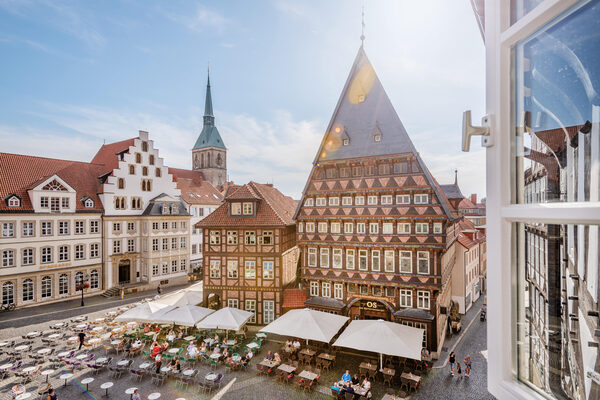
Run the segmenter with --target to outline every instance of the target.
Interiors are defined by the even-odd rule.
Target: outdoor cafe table
[[[95,378],[89,377],[86,378],[81,380],[81,384],[87,385],[86,386],[86,391],[89,391],[89,384],[93,382]]]
[[[382,400],[402,400],[405,398],[403,397],[397,396],[392,394],[386,393],[382,398]]]
[[[7,342],[0,342],[0,348],[3,347],[5,347],[9,345],[11,343]]]
[[[241,361],[241,356],[237,355],[238,356],[233,356],[232,359],[233,362],[237,362],[236,363]]]
[[[77,322],[82,322],[86,320],[86,317],[84,316],[78,316],[80,317],[76,317],[72,319],[72,321]]]
[[[100,323],[105,322],[105,318],[98,318],[93,322]]]
[[[50,369],[46,369],[41,372],[41,375],[46,376],[46,384],[48,381],[50,373],[51,374],[56,370]]]
[[[296,369],[296,367],[286,364],[281,364],[277,369],[285,372],[289,374],[289,373],[293,373]]]
[[[327,353],[322,353],[318,355],[318,358],[325,359],[323,360],[333,361],[335,360],[335,356],[331,355]]]
[[[389,376],[395,376],[395,369],[388,368],[384,368],[382,369],[381,370],[382,374]]]
[[[412,380],[416,382],[418,382],[422,379],[421,378],[419,375],[417,375],[410,373],[402,373],[401,376],[401,378]]]
[[[214,339],[212,338],[205,338],[203,341],[208,344],[209,343]]]
[[[58,329],[63,327],[67,325],[66,324],[65,322],[59,322],[57,323],[56,323],[50,326],[53,329]]]
[[[71,336],[73,337],[69,337],[67,340],[67,342],[71,342],[78,341],[79,339],[79,337],[77,336]]]
[[[129,362],[129,360],[126,360],[124,359],[117,362],[118,367],[119,366],[124,366],[128,364]]]
[[[93,338],[88,341],[89,344],[96,344],[100,343],[101,340],[98,338]]]
[[[156,400],[161,397],[161,393],[156,392],[154,393],[150,393],[152,394],[148,395],[148,399],[151,400]]]
[[[222,354],[220,353],[213,353],[209,356],[212,360],[213,359],[217,360],[221,358]]]
[[[33,331],[28,333],[27,332],[27,337],[31,338],[35,338],[39,336],[41,336],[41,332],[37,331]]]
[[[0,370],[6,370],[13,367],[13,364],[11,363],[5,363],[7,364],[0,365]]]
[[[303,370],[299,375],[299,377],[312,381],[318,377],[318,375],[312,372],[305,370]]]
[[[171,354],[177,354],[180,350],[180,348],[172,348],[167,351]]]
[[[134,393],[137,389],[136,387],[132,387],[127,389],[126,388],[125,393],[131,396],[130,398],[132,399]]]
[[[95,327],[91,330],[94,332],[101,332],[105,329],[103,328],[105,327],[99,326]]]
[[[21,351],[28,349],[30,347],[27,345],[21,345],[14,348],[14,350],[18,352]]]
[[[205,376],[205,379],[209,381],[213,381],[217,379],[217,374],[213,373],[210,373]]]
[[[316,353],[316,351],[307,348],[300,350],[299,354],[305,355],[311,357],[315,355]]]
[[[22,370],[23,373],[29,374],[34,371],[35,371],[37,367],[35,366],[29,366],[31,367],[27,367],[23,369]]]
[[[193,369],[187,369],[183,371],[183,375],[188,376],[192,376],[195,372],[195,370]]]
[[[376,372],[377,370],[377,365],[366,362],[362,362],[359,366],[359,368],[366,369],[372,372]]]
[[[53,351],[52,350],[51,348],[44,348],[39,350],[38,349],[37,354],[43,355],[48,354]]]
[[[153,365],[153,364],[149,362],[145,362],[141,364],[140,364],[138,368],[145,370],[146,369]]]
[[[63,380],[64,378],[64,386],[68,385],[67,384],[67,380],[73,377],[73,374],[71,373],[67,373],[60,375],[59,379]]]
[[[106,357],[101,357],[97,359],[96,359],[95,363],[98,364],[102,364],[108,361],[108,358]]]
[[[258,364],[269,368],[270,368],[274,367],[278,365],[278,363],[264,359]]]
[[[196,339],[195,336],[187,336],[183,339],[186,341],[191,341]]]
[[[232,346],[236,344],[235,340],[227,340],[223,343],[229,346]]]
[[[258,344],[254,342],[250,342],[245,346],[251,349],[257,348],[258,346]]]
[[[117,340],[113,340],[111,343],[113,346],[118,345],[122,342],[120,339],[115,339]]]
[[[88,355],[86,354],[80,354],[75,357],[78,360],[82,360],[88,357]]]
[[[166,373],[170,372],[171,370],[172,369],[168,366],[164,366],[166,367],[162,367],[160,370],[161,372]]]
[[[72,352],[68,351],[64,351],[59,353],[56,355],[59,357],[65,357],[67,356]]]
[[[366,397],[368,393],[368,390],[359,385],[351,385],[354,390],[354,393],[362,397]],[[352,382],[350,382],[338,381],[340,382],[335,382],[331,388],[338,391],[346,385]]]
[[[76,329],[81,330],[82,330],[87,328],[87,324],[79,324],[75,326]]]
[[[268,336],[264,333],[260,332],[259,331],[256,335],[257,338],[265,338]]]
[[[55,333],[50,335],[46,338],[51,339],[57,339],[61,337],[61,334]]]
[[[30,392],[27,392],[20,394],[15,397],[15,400],[25,400],[30,398],[31,396],[32,398],[32,393]]]

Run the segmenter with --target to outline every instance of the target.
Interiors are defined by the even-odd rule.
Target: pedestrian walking
[[[465,359],[464,358],[465,372],[465,376],[470,376],[472,361],[470,355],[467,355]]]
[[[459,362],[456,363],[457,377],[460,379],[462,379],[462,375],[461,366]]]
[[[157,287],[157,294],[160,296],[162,292],[162,289],[160,283],[159,284]]]
[[[454,352],[451,352],[448,359],[451,370],[451,375],[454,376],[454,373],[456,365],[456,357]]]
[[[125,292],[125,288],[122,286],[120,290],[121,301],[122,300],[124,299]]]
[[[80,331],[78,335],[79,339],[79,349],[80,351],[84,343],[86,335],[83,331]]]

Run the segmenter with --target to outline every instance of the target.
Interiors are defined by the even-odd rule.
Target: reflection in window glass
[[[518,44],[514,49],[515,75],[515,148],[516,194],[514,201],[518,203],[570,202],[599,201],[600,160],[600,41],[596,33],[600,31],[600,1],[596,0],[582,6]]]

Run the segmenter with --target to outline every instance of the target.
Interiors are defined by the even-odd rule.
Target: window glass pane
[[[600,32],[600,2],[596,0],[588,3],[551,23],[518,44],[514,49],[515,97],[513,113],[515,126],[514,164],[516,190],[512,200],[517,203],[573,202],[598,201],[600,192],[600,101],[600,40],[589,32]]]
[[[538,5],[544,1],[542,0],[510,0],[510,17],[511,25],[518,21],[520,19],[532,10]]]
[[[600,229],[599,225],[555,225],[514,223],[515,236],[514,250],[517,261],[516,274],[517,334],[518,376],[520,380],[541,391],[557,398],[586,398],[581,391],[592,383],[586,372],[594,370],[599,360],[597,348],[588,346],[594,340],[594,333],[598,326],[596,317],[592,318],[588,315],[588,310],[598,310],[598,293]]]

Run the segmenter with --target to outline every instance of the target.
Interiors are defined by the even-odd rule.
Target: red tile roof
[[[223,197],[219,191],[209,182],[200,180],[196,180],[179,178],[175,181],[177,182],[177,187],[181,192],[181,196],[184,201],[189,204],[218,205],[223,201]]]
[[[307,293],[301,289],[296,288],[294,289],[285,289],[283,295],[283,299],[282,308],[287,309],[293,309],[306,308],[304,303],[307,299]]]
[[[55,159],[7,153],[0,153],[0,200],[9,194],[15,194],[21,198],[21,207],[9,207],[4,199],[0,201],[0,210],[29,211],[34,210],[27,191],[43,180],[55,174],[61,178],[77,192],[76,205],[76,210],[99,211],[103,210],[102,204],[97,194],[100,184],[98,177],[102,174],[104,166],[96,164],[66,160]],[[85,195],[94,201],[94,208],[85,208],[81,200]]]
[[[296,203],[291,197],[283,195],[282,193],[271,185],[250,182],[229,194],[226,198],[224,203],[195,226],[203,228],[217,226],[286,226],[294,224],[293,215],[296,207]],[[255,216],[229,216],[229,201],[237,199],[236,193],[240,190],[244,190],[244,193],[252,193],[257,196]]]
[[[174,180],[176,181],[181,178],[193,180],[198,181],[204,181],[204,176],[202,172],[193,170],[174,168],[169,167],[168,170],[170,174],[174,176]]]
[[[118,154],[124,151],[128,150],[129,147],[134,145],[135,138],[128,139],[118,142],[108,144],[104,144],[98,151],[94,157],[91,162],[94,164],[101,164],[105,166],[105,170],[101,173],[113,172],[111,171],[118,168]]]

